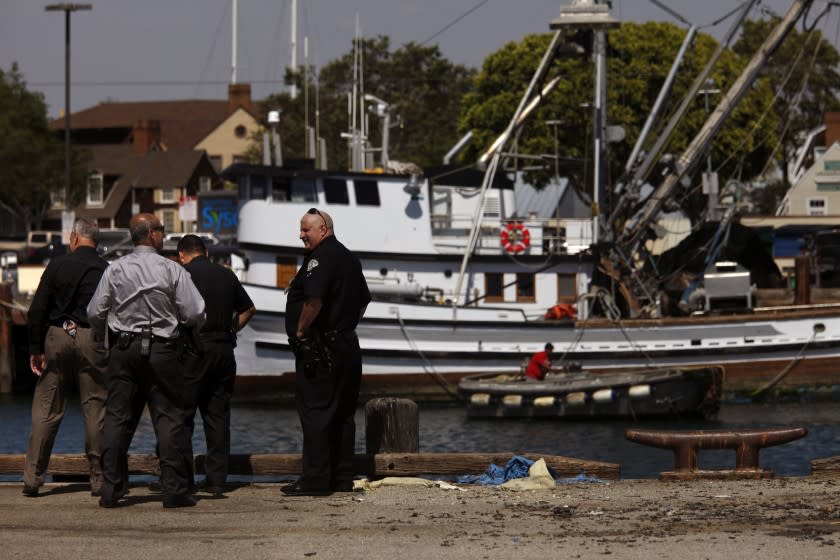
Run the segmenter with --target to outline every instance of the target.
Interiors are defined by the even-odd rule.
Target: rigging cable
[[[753,137],[764,120],[771,112],[774,105],[784,93],[784,89],[788,82],[792,77],[794,72],[799,68],[799,62],[804,55],[809,42],[814,33],[812,30],[804,41],[802,46],[794,60],[789,66],[781,84],[776,88],[776,92],[773,98],[768,104],[763,112],[755,122],[746,136],[742,146],[746,145],[746,141]],[[816,56],[819,52],[820,44],[821,43],[817,42],[813,58],[803,80],[803,85],[800,91],[795,98],[797,101],[789,109],[795,109],[797,106],[812,71],[816,63]],[[743,156],[747,153],[746,147],[731,154],[722,162],[718,164],[716,170],[720,170],[735,157],[739,154]],[[787,120],[783,132],[786,130],[793,118],[792,110],[788,114]],[[757,146],[749,151],[754,151],[759,147]],[[778,143],[774,151],[778,147]]]
[[[787,376],[793,368],[803,360],[803,355],[805,351],[814,340],[817,334],[817,330],[814,330],[811,336],[802,347],[799,352],[784,369],[769,382],[752,393],[750,397],[755,398],[770,390]]]
[[[488,2],[488,0],[480,0],[478,3],[462,14],[457,17],[445,26],[440,30],[429,37],[423,41],[419,43],[419,46],[424,46],[432,40],[442,34],[470,14]]]
[[[456,400],[463,400],[463,397],[456,392],[452,391],[447,381],[440,373],[436,371],[432,363],[426,357],[422,350],[414,342],[409,335],[405,324],[397,309],[396,317],[400,325],[401,331],[410,348],[419,355],[424,364],[423,365],[424,371],[434,379],[438,384],[448,395]]]
[[[198,98],[200,87],[206,84],[204,77],[209,68],[212,61],[217,40],[222,34],[221,29],[225,19],[225,14],[230,10],[231,0],[227,0],[224,4],[221,16],[216,28],[208,55],[204,65],[199,75],[198,81],[194,83],[196,84],[195,94]],[[106,85],[104,84],[92,84],[95,85]],[[77,86],[81,84],[73,84]],[[130,86],[134,84],[126,84]]]

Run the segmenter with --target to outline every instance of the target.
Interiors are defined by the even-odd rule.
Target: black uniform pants
[[[185,417],[187,432],[187,441],[192,456],[192,440],[196,410],[200,412],[203,423],[207,450],[205,467],[207,486],[219,486],[224,484],[228,473],[230,446],[230,411],[236,373],[236,365],[232,343],[220,341],[211,342],[202,341],[203,350],[201,355],[192,357],[193,366],[186,368],[184,381]]]
[[[104,429],[103,470],[104,482],[102,492],[103,498],[112,499],[121,496],[127,488],[127,453],[136,425],[136,409],[138,400],[144,400],[148,405],[159,448],[162,490],[165,496],[172,497],[189,494],[187,458],[183,409],[183,366],[174,343],[153,342],[150,358],[143,358],[140,354],[140,342],[137,336],[126,348],[112,347],[108,370],[108,391]]]
[[[299,359],[296,364],[296,396],[303,437],[303,479],[305,483],[314,487],[325,487],[340,482],[352,480],[354,476],[353,461],[355,446],[355,417],[361,380],[362,364],[358,339],[354,331],[346,331],[336,335],[329,345],[332,352],[334,366],[332,372],[306,377]]]

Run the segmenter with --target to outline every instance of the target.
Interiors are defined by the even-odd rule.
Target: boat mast
[[[751,0],[744,4],[739,15],[735,20],[702,71],[697,76],[684,97],[680,105],[670,118],[665,128],[640,164],[636,167],[635,171],[626,186],[628,193],[620,197],[610,216],[609,223],[614,225],[631,203],[638,201],[640,189],[655,164],[659,159],[674,131],[694,101],[698,92],[705,84],[712,70],[732,39],[739,30],[749,11],[758,0]]]
[[[237,26],[238,2],[237,0],[233,0],[232,5],[232,71],[231,84],[237,84]]]
[[[650,226],[682,177],[696,166],[705,151],[709,148],[713,138],[729,115],[754,81],[770,56],[784,39],[805,10],[812,4],[813,0],[795,0],[786,14],[755,54],[745,69],[728,91],[676,163],[674,169],[648,198],[641,211],[639,218],[632,227],[625,231],[618,242],[625,247],[624,255],[630,256],[638,250],[646,237]]]
[[[296,74],[297,68],[297,0],[291,0],[290,35],[291,38],[290,43],[291,58],[290,63],[290,69],[293,76]],[[293,81],[291,87],[290,95],[292,99],[295,99],[298,95],[296,82]]]
[[[559,17],[550,23],[550,28],[556,30],[553,38],[504,132],[497,140],[492,150],[479,194],[479,200],[474,213],[472,227],[461,265],[455,291],[453,309],[457,310],[458,300],[463,296],[465,302],[469,301],[468,295],[462,292],[463,284],[469,260],[475,248],[480,230],[481,219],[484,213],[487,189],[492,184],[506,144],[520,124],[529,107],[534,108],[541,98],[532,99],[538,84],[542,83],[559,46],[565,30],[582,29],[602,30],[618,26],[619,22],[610,16],[608,6],[592,0],[572,0],[572,4],[561,8]],[[605,119],[605,96],[597,92],[602,113],[596,114],[596,120]],[[601,92],[605,82],[605,78],[596,79],[596,91]],[[597,135],[596,153],[600,150],[603,136]],[[599,66],[599,72],[605,72],[605,63]],[[601,174],[601,181],[605,180],[605,174]],[[596,124],[596,128],[603,129],[600,125]],[[595,190],[599,188],[596,182]],[[547,87],[554,87],[550,83]]]

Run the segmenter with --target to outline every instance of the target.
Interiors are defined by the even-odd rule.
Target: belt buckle
[[[77,326],[75,322],[71,320],[65,320],[62,325],[62,327],[66,334],[74,338],[76,337],[77,333]]]
[[[132,341],[133,333],[127,332],[120,332],[118,336],[118,347],[123,350],[129,347]]]

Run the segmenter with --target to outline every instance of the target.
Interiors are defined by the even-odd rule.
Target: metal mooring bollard
[[[807,436],[807,429],[800,427],[795,428],[739,430],[675,431],[629,429],[624,433],[627,439],[634,442],[660,448],[671,449],[674,453],[674,470],[660,473],[660,480],[731,479],[756,479],[774,477],[772,470],[759,468],[759,453],[762,448],[783,444]],[[698,468],[698,452],[702,449],[718,450],[731,448],[736,454],[736,469],[702,470]]]

